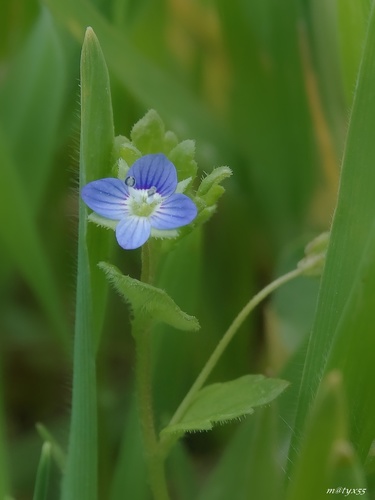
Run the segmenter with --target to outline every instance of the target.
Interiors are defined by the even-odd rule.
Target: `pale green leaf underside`
[[[211,430],[215,424],[227,422],[253,413],[255,407],[262,406],[268,404],[273,400],[288,386],[288,382],[278,379],[267,378],[262,375],[246,375],[235,380],[223,383],[216,383],[208,386],[200,390],[179,423],[168,426],[162,430],[162,434],[170,434]]]
[[[135,317],[143,317],[147,316],[151,319],[158,321],[164,322],[178,329],[192,331],[200,329],[198,320],[193,316],[191,316],[182,311],[164,290],[158,288],[122,274],[115,266],[104,262],[100,262],[99,266],[105,273],[108,279],[124,299],[131,304]]]

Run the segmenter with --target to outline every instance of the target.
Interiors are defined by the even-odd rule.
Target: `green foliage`
[[[124,275],[114,266],[107,263],[102,262],[98,265],[105,273],[108,280],[113,284],[115,288],[130,305],[136,320],[142,317],[142,322],[148,323],[151,319],[151,323],[161,321],[180,330],[196,331],[200,328],[198,320],[182,311],[168,295],[165,291],[148,284]]]
[[[164,124],[158,114],[153,110],[151,110],[142,118],[136,123],[132,129],[130,137],[136,148],[137,148],[145,154],[156,153],[161,151],[161,145],[163,145],[165,133]]]
[[[61,447],[56,440],[48,430],[46,427],[39,423],[36,426],[38,432],[42,439],[50,444],[51,448],[51,456],[54,460],[58,466],[61,472],[63,472],[65,468],[66,461],[66,457],[64,452]]]
[[[190,178],[195,179],[197,172],[197,164],[194,158],[196,149],[194,141],[190,140],[185,140],[176,145],[169,153],[169,157],[173,164],[175,165],[178,172],[178,180],[182,180]]]
[[[45,0],[45,4],[49,7],[58,20],[63,22],[77,39],[81,40],[86,26],[91,25],[101,42],[108,66],[122,83],[147,109],[156,107],[163,110],[163,115],[167,117],[169,122],[177,132],[181,132],[181,127],[185,134],[215,145],[213,150],[216,154],[216,149],[224,151],[225,147],[231,148],[230,141],[224,131],[224,126],[218,123],[201,102],[195,98],[192,92],[150,61],[140,51],[135,48],[124,31],[111,25],[88,0],[67,0],[62,4],[57,0]],[[123,63],[123,54],[126,54],[126,64]],[[217,153],[214,158],[218,158]]]
[[[343,392],[342,378],[340,372],[331,372],[323,382],[308,419],[303,435],[303,442],[301,446],[299,458],[295,465],[294,473],[290,481],[290,486],[287,496],[287,500],[294,500],[302,498],[314,500],[326,498],[327,488],[341,485],[330,485],[332,455],[336,446],[345,440],[347,435],[347,411],[345,399]],[[314,469],[314,476],[310,473]]]
[[[316,392],[322,375],[334,369],[342,371],[350,412],[351,436],[355,443],[362,461],[366,457],[374,436],[371,423],[375,417],[375,404],[372,396],[373,384],[368,376],[372,365],[372,353],[375,347],[372,325],[373,311],[372,303],[375,287],[374,243],[375,239],[373,217],[375,207],[372,187],[375,181],[374,170],[368,166],[375,162],[375,146],[367,132],[375,126],[374,100],[370,98],[375,80],[375,69],[372,63],[375,38],[375,12],[373,9],[369,24],[369,29],[354,101],[343,164],[339,197],[332,228],[315,320],[307,354],[304,375],[302,381],[291,458],[294,462],[294,450],[298,450],[304,421],[313,396]]]
[[[250,494],[258,500],[277,500],[283,498],[283,488],[281,475],[277,464],[276,451],[275,423],[276,417],[275,407],[272,405],[265,408],[259,409],[251,419],[247,419],[235,432],[219,462],[213,470],[199,495],[199,500],[213,500],[230,497],[234,500],[247,500]]]
[[[275,406],[258,409],[249,419],[203,433],[189,432],[167,460],[170,493],[177,498],[256,500],[327,497],[326,487],[368,488],[361,498],[375,497],[373,403],[374,237],[374,66],[375,26],[372,0],[277,2],[273,0],[193,1],[51,0],[3,1],[0,18],[0,311],[2,387],[0,405],[0,497],[32,499],[41,444],[34,423],[44,421],[43,440],[51,443],[52,458],[62,466],[66,456],[63,490],[66,499],[150,499],[137,412],[129,394],[133,389],[134,355],[128,310],[113,293],[106,315],[108,283],[98,261],[114,262],[123,271],[126,291],[135,293],[141,317],[149,307],[138,298],[148,296],[152,312],[160,321],[152,333],[153,387],[156,432],[165,427],[222,335],[243,304],[273,278],[291,270],[302,257],[305,243],[333,225],[320,291],[318,279],[301,278],[281,289],[245,322],[210,377],[210,383],[242,378],[245,373],[263,373],[290,381],[290,388],[281,394]],[[86,212],[75,185],[78,150],[79,51],[85,37],[82,71],[81,185],[100,176],[125,178],[128,168],[144,153],[161,150],[178,166],[179,190],[192,197],[200,210],[197,219],[175,239],[151,240],[160,258],[153,289],[125,277],[139,275],[139,252],[112,251],[113,234],[96,225],[115,226]],[[73,324],[75,272],[78,276],[74,363],[70,363],[69,332]],[[230,412],[221,406],[214,416],[207,409],[197,425],[209,428]],[[52,467],[48,498],[60,498],[61,471]],[[172,328],[199,326],[184,310],[200,318],[200,335],[171,335]],[[345,144],[341,183],[336,211],[339,166]],[[339,371],[343,380],[335,385],[328,374]],[[96,32],[104,57],[91,29],[85,39],[87,25]],[[197,227],[212,217],[204,231]],[[77,266],[76,232],[80,243]],[[224,406],[236,395],[221,400]],[[68,404],[72,384],[73,404]],[[317,257],[322,265],[324,250]]]
[[[75,498],[95,500],[97,496],[97,453],[96,382],[95,359],[106,303],[107,284],[96,264],[100,259],[108,257],[110,246],[109,233],[101,231],[93,225],[88,226],[87,211],[84,204],[80,201],[77,292],[75,334],[72,415],[67,463],[63,486],[63,496],[65,500]],[[114,139],[110,90],[108,72],[98,40],[92,30],[88,28],[82,50],[81,65],[81,138],[80,161],[80,187],[92,180],[103,177],[110,167],[111,153]]]
[[[266,378],[261,375],[246,375],[238,379],[229,382],[213,384],[203,388],[198,392],[180,420],[179,423],[168,426],[162,430],[162,434],[183,434],[187,432],[206,431],[212,429],[214,425],[231,421],[253,413],[254,407],[261,406],[268,404],[280,394],[287,387],[288,383],[282,380]]]
[[[222,195],[224,193],[224,189],[220,185],[221,182],[232,175],[232,172],[230,168],[224,166],[216,168],[208,175],[203,179],[199,187],[197,192],[197,196],[203,201],[206,206],[210,207],[214,206],[217,201]]]
[[[60,41],[56,35],[54,23],[49,13],[43,9],[38,17],[24,46],[13,63],[0,88],[0,176],[1,194],[0,209],[2,216],[0,235],[2,242],[2,262],[0,275],[7,280],[14,266],[31,288],[53,325],[53,331],[67,348],[68,340],[68,326],[61,303],[61,298],[56,275],[52,269],[51,260],[44,243],[36,219],[51,171],[53,154],[56,147],[56,134],[61,117],[65,80],[65,62]],[[28,251],[22,251],[26,247]]]
[[[47,442],[43,444],[43,445],[39,464],[37,474],[33,500],[47,500],[49,479],[51,463],[51,443]]]
[[[56,145],[56,137],[59,129],[66,83],[66,62],[61,41],[57,35],[55,24],[50,14],[46,9],[42,9],[36,23],[28,38],[24,48],[13,65],[0,91],[0,121],[3,127],[17,170],[27,186],[27,203],[34,216],[40,208],[45,191],[53,165],[52,159]]]
[[[174,240],[170,242],[164,242],[164,252],[166,252],[178,242],[181,237],[185,236],[198,226],[208,221],[215,211],[218,199],[224,194],[225,189],[219,184],[233,174],[229,167],[217,167],[208,175],[204,177],[196,193],[192,190],[198,167],[195,158],[195,143],[191,140],[185,140],[178,142],[177,136],[173,132],[165,130],[165,126],[158,113],[152,109],[147,112],[133,127],[130,135],[131,140],[123,136],[117,136],[114,141],[113,153],[112,153],[114,164],[112,171],[114,175],[121,179],[125,179],[129,167],[143,155],[160,152],[164,152],[176,168],[179,181],[176,192],[185,192],[192,198],[198,209],[198,214],[195,220],[189,225],[178,230],[160,231],[153,229],[151,235],[157,238]],[[101,227],[114,230],[117,225],[117,221],[106,219],[92,212],[89,216],[89,220]]]
[[[54,327],[54,331],[59,335],[59,340],[66,346],[68,331],[53,273],[50,268],[47,256],[31,213],[28,209],[27,196],[19,174],[13,162],[3,133],[0,128],[0,162],[2,167],[0,171],[0,182],[2,193],[0,197],[0,235],[3,247],[12,261],[17,267],[30,285],[43,306]],[[7,214],[12,208],[12,219],[10,223]],[[26,240],[28,251],[23,251]]]

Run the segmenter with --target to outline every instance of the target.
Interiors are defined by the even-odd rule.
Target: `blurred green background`
[[[183,139],[195,139],[200,174],[223,164],[234,170],[217,212],[202,234],[191,235],[167,260],[159,281],[183,309],[199,318],[202,328],[199,333],[174,332],[165,327],[155,332],[155,399],[165,424],[219,338],[249,297],[276,276],[294,267],[309,239],[330,226],[336,201],[341,157],[371,1],[329,0],[95,0],[2,0],[0,6],[0,315],[1,376],[0,399],[1,465],[8,473],[16,500],[31,499],[41,443],[34,424],[42,421],[65,448],[67,443],[72,383],[72,335],[74,319],[78,198],[79,126],[79,59],[85,28],[92,26],[101,44],[110,73],[116,135],[129,135],[132,126],[150,107],[157,110],[167,127]],[[312,326],[319,282],[302,278],[277,293],[243,327],[213,375],[212,380],[227,380],[250,372],[277,376],[287,363],[296,381],[301,375],[307,335]],[[125,417],[132,406],[133,350],[128,313],[112,291],[98,360],[100,459],[100,488],[105,499],[111,483]],[[219,450],[237,429],[237,423],[209,434],[191,436],[185,441],[198,483],[202,485],[219,456]],[[118,249],[114,261],[126,272],[137,278],[140,264],[138,251],[125,252]],[[53,488],[58,489],[59,473],[53,472]],[[291,401],[284,412],[293,413],[297,402]]]

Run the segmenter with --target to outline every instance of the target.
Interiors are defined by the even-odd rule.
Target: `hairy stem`
[[[150,327],[139,331],[135,331],[136,345],[136,384],[142,434],[149,477],[150,484],[155,500],[168,500],[169,498],[164,468],[164,461],[159,452],[159,445],[155,429],[153,410],[152,385],[152,370],[151,347],[150,336],[151,332]]]
[[[200,373],[176,411],[168,425],[178,424],[197,393],[203,386],[212,372],[228,345],[245,320],[258,304],[279,287],[306,272],[304,268],[297,268],[278,278],[265,287],[252,298],[239,313],[221,339],[213,352]],[[163,436],[161,443],[162,452],[165,456],[176,439],[172,436]]]
[[[164,467],[164,458],[161,456],[159,444],[155,428],[152,391],[152,363],[151,340],[151,324],[144,321],[144,318],[136,318],[133,323],[133,333],[136,344],[136,383],[142,435],[149,477],[150,485],[155,500],[168,500],[169,496]],[[142,249],[142,267],[141,280],[146,283],[152,283],[154,276],[154,265],[149,245],[147,242]]]

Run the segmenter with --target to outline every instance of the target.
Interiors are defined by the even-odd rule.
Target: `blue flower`
[[[183,194],[175,192],[177,187],[177,175],[175,167],[164,154],[150,154],[142,157],[136,161],[128,171],[125,181],[115,178],[105,178],[91,182],[82,188],[81,195],[85,203],[99,215],[108,219],[119,221],[116,227],[116,235],[119,245],[125,249],[134,249],[143,245],[151,235],[152,229],[161,230],[172,230],[188,224],[197,216],[197,208],[191,199]]]

